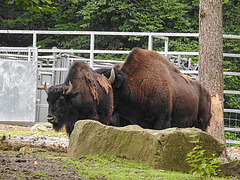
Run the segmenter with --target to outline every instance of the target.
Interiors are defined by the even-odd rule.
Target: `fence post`
[[[32,50],[29,46],[28,49],[28,61],[31,61]],[[33,54],[33,61],[35,59],[34,56],[34,51]]]
[[[91,35],[90,48],[90,67],[93,68],[94,54],[94,34],[92,31]]]
[[[148,42],[148,50],[152,50],[153,48],[153,36],[151,35],[149,35]]]
[[[55,50],[57,50],[57,47],[53,46],[55,47],[52,47],[53,53],[53,58],[54,56],[53,60],[53,64],[52,67],[55,68],[57,59]]]
[[[189,58],[188,65],[188,70],[190,70],[192,61],[192,58]]]
[[[53,58],[54,56],[53,61],[52,69],[53,68],[55,68],[57,63],[57,54],[55,50],[57,50],[57,47],[53,46],[55,47],[52,47],[53,53]],[[50,83],[55,84],[57,81],[56,76],[58,75],[57,71],[55,74],[54,71],[52,71],[53,73],[52,78],[52,82]]]
[[[168,60],[168,44],[169,38],[167,36],[165,39],[165,51],[164,49],[165,55],[167,58]]]
[[[38,60],[38,48],[36,46],[33,50],[34,54],[34,57],[33,59],[36,63]]]
[[[33,30],[33,47],[36,47],[37,37],[36,31],[35,33]]]
[[[178,55],[178,61],[177,59],[178,63],[178,68],[180,68],[181,64],[181,55]]]

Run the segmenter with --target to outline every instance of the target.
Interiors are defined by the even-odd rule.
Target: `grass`
[[[38,136],[42,136],[57,137],[68,138],[68,137],[66,133],[67,132],[59,131],[61,132],[49,131],[32,130],[6,130],[8,131],[4,130],[0,130],[0,136],[4,136],[8,137],[9,136],[14,137],[23,135],[26,136],[34,135]]]
[[[70,168],[71,169],[77,172],[79,176],[89,179],[99,179],[116,180],[114,179],[123,180],[127,179],[132,180],[147,179],[152,180],[158,179],[169,180],[190,180],[199,179],[199,177],[190,174],[186,174],[179,172],[171,172],[162,170],[154,169],[151,167],[142,163],[132,161],[118,157],[109,157],[105,155],[99,156],[83,156],[79,158],[79,159],[75,161],[64,158],[63,161],[62,168],[66,170]],[[223,180],[228,178],[213,177],[212,180]]]
[[[44,177],[47,177],[47,174],[43,172],[38,172],[34,174],[37,176]]]

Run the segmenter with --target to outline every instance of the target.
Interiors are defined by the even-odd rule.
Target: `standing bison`
[[[73,130],[75,122],[81,119],[92,119],[102,122],[100,123],[108,124],[112,117],[113,107],[113,93],[112,89],[111,84],[108,79],[104,76],[99,74],[93,70],[86,64],[82,62],[75,62],[69,70],[68,74],[64,83],[59,85],[52,86],[47,89],[45,84],[45,90],[47,93],[47,101],[49,105],[48,114],[47,118],[49,122],[53,124],[53,129],[58,130],[64,126],[66,126],[66,130],[69,136]]]
[[[115,121],[119,120],[115,125],[123,126],[129,124],[138,124],[144,128],[157,129],[163,129],[171,127],[196,127],[205,130],[209,124],[211,113],[210,109],[211,105],[211,100],[210,95],[207,90],[202,85],[199,81],[183,74],[163,57],[163,56],[156,52],[134,48],[127,57],[124,63],[115,66],[115,80],[112,85],[114,94],[114,113]],[[104,74],[106,77],[110,77],[110,69],[100,69],[96,72]]]

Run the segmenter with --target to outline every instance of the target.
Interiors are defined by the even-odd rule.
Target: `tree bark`
[[[11,137],[1,136],[0,139],[0,150],[15,150],[19,151],[30,150],[42,151],[42,150],[46,151],[46,150],[50,151],[59,152],[67,152],[67,150],[69,139],[65,138],[52,137],[44,136],[23,136]]]
[[[199,11],[199,79],[203,84],[203,85],[209,89],[211,95],[212,105],[211,104],[212,117],[210,121],[210,125],[207,129],[207,132],[216,138],[224,142],[225,143],[224,123],[223,116],[223,62],[223,37],[222,14],[222,0],[200,0]]]

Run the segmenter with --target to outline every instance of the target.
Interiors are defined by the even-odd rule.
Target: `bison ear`
[[[70,99],[71,98],[74,98],[80,93],[78,92],[74,92],[76,93],[72,93],[68,95]]]

